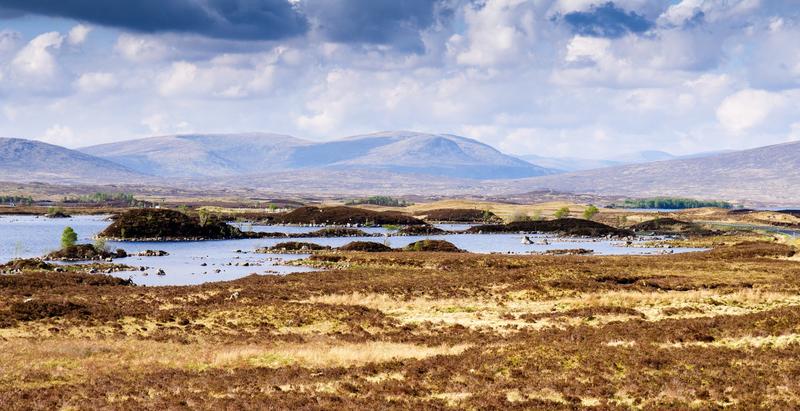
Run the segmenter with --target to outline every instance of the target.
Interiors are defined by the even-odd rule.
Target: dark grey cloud
[[[306,13],[318,24],[318,28],[324,37],[334,42],[390,45],[399,50],[415,52],[421,52],[425,49],[419,32],[431,27],[439,17],[452,15],[451,11],[435,0],[306,0],[305,5]]]
[[[55,0],[0,0],[0,9],[5,9],[11,12],[36,14],[69,18],[107,26],[148,33],[167,32],[191,33],[213,38],[247,40],[269,40],[280,39],[305,33],[308,28],[307,19],[286,0]]]
[[[24,15],[24,13],[18,10],[4,9],[6,8],[0,7],[0,19],[8,19],[20,17]],[[2,3],[1,0],[0,3]]]
[[[646,31],[653,27],[653,23],[643,16],[632,11],[627,13],[624,9],[618,7],[612,2],[608,2],[599,6],[593,6],[587,11],[577,11],[568,13],[563,16],[563,21],[567,23],[572,29],[577,34],[588,36],[616,38],[629,33],[641,33]]]

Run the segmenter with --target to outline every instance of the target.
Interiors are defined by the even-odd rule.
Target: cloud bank
[[[321,140],[377,130],[398,129],[456,133],[479,139],[513,153],[591,157],[612,156],[629,150],[660,149],[678,154],[709,150],[745,148],[800,138],[800,42],[800,12],[791,3],[762,0],[425,0],[159,0],[125,1],[111,0],[0,0],[0,135],[59,140],[77,146],[144,136],[152,133],[270,131]]]

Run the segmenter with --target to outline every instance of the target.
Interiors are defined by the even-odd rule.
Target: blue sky
[[[322,141],[372,131],[400,129],[454,133],[478,139],[511,153],[600,158],[643,149],[659,149],[679,154],[712,150],[745,148],[800,139],[800,1],[737,0],[617,0],[410,0],[406,1],[316,0],[71,0],[0,0],[0,135],[29,138],[75,147],[159,134],[202,132],[269,131]]]

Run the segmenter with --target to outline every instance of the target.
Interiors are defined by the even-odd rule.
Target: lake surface
[[[308,271],[312,268],[285,265],[286,261],[303,258],[307,255],[282,255],[253,253],[256,248],[273,246],[286,238],[172,242],[107,242],[107,246],[113,249],[122,248],[132,254],[150,249],[167,251],[170,255],[161,257],[131,257],[115,259],[116,263],[139,267],[146,267],[145,271],[122,272],[112,274],[125,278],[129,277],[138,285],[186,285],[237,279],[250,274],[280,274]],[[548,235],[529,235],[534,245],[521,244],[522,234],[458,234],[431,236],[390,236],[390,231],[380,227],[359,228],[367,233],[383,234],[379,237],[305,238],[294,240],[338,247],[352,241],[377,241],[398,249],[421,239],[441,239],[446,240],[467,251],[481,253],[516,253],[520,254],[558,249],[584,248],[594,250],[595,254],[609,255],[654,254],[664,252],[663,248],[624,247],[620,241],[565,238]],[[79,216],[62,219],[53,219],[36,216],[0,216],[0,264],[16,258],[39,257],[59,248],[61,232],[68,225],[75,230],[81,243],[92,243],[94,236],[110,224],[107,216]],[[242,229],[263,232],[303,233],[319,230],[321,227],[274,226],[235,224]],[[444,230],[464,230],[470,226],[463,224],[436,225]],[[672,252],[700,251],[700,249],[676,248]],[[155,275],[161,269],[166,275]]]

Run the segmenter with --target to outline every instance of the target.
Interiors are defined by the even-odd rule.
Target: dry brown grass
[[[612,408],[675,409],[724,407],[790,409],[800,407],[800,262],[776,258],[787,253],[787,245],[769,243],[722,248],[708,253],[650,257],[538,256],[505,256],[458,253],[340,253],[332,256],[348,268],[283,276],[257,276],[226,283],[187,287],[123,287],[74,275],[62,277],[36,272],[0,280],[0,402],[10,409],[184,409],[257,408],[265,403],[280,409],[485,409]],[[33,318],[17,308],[27,299],[77,304],[81,310],[51,313],[44,304]],[[241,297],[227,299],[235,289]]]
[[[359,207],[382,211],[393,210],[400,210],[411,214],[423,212],[436,209],[469,209],[488,210],[504,220],[509,221],[513,215],[525,215],[532,217],[536,215],[549,218],[559,209],[563,207],[569,207],[573,216],[580,216],[588,205],[557,201],[532,204],[513,204],[471,200],[450,199],[425,203],[420,203],[410,206],[401,208],[361,205]]]

